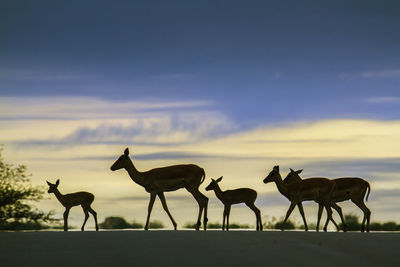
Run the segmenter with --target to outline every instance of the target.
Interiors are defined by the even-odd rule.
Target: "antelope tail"
[[[368,182],[367,183],[367,188],[368,192],[365,199],[367,200],[365,201],[368,201],[368,197],[370,193],[370,186]]]
[[[205,172],[203,168],[201,168],[202,176],[200,183],[201,184],[204,182],[205,178]]]

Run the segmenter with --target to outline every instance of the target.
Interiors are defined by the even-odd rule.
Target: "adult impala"
[[[148,230],[150,216],[156,196],[158,196],[166,213],[167,213],[176,231],[177,225],[168,209],[164,194],[164,192],[173,191],[184,188],[191,193],[198,203],[199,207],[199,211],[196,230],[199,230],[201,223],[201,216],[204,209],[204,231],[207,227],[207,214],[208,198],[201,193],[198,188],[205,178],[205,173],[203,169],[196,165],[191,164],[185,165],[176,165],[152,169],[148,171],[142,172],[138,171],[135,167],[129,156],[129,150],[127,147],[124,152],[111,167],[112,172],[113,171],[121,169],[125,169],[134,182],[144,187],[147,192],[150,193],[150,199],[148,207],[148,214],[144,230]]]
[[[224,205],[223,219],[222,230],[224,230],[225,226],[225,218],[227,219],[227,223],[226,228],[227,232],[229,229],[229,218],[231,206],[233,204],[245,203],[251,210],[253,210],[256,216],[256,231],[262,231],[262,227],[261,216],[260,210],[256,207],[254,203],[257,197],[257,193],[255,190],[248,188],[242,188],[231,190],[222,191],[218,184],[222,180],[222,176],[216,180],[212,179],[210,183],[206,188],[207,191],[214,190],[217,197]]]
[[[361,228],[361,232],[365,232],[364,231],[366,227],[366,231],[369,232],[370,219],[371,211],[367,207],[364,202],[364,197],[367,201],[370,191],[370,186],[368,182],[361,178],[355,177],[345,177],[341,178],[331,179],[336,184],[334,192],[333,192],[331,205],[339,214],[342,221],[343,229],[346,232],[346,226],[341,208],[335,203],[350,200],[356,205],[363,211],[364,215]],[[299,174],[303,171],[301,170],[295,171],[290,168],[290,172],[284,180],[285,183],[289,183],[302,180]],[[318,202],[319,206],[318,215],[318,219],[316,229],[318,232],[321,217],[323,210],[322,204]],[[367,224],[365,228],[365,226],[365,222]]]
[[[330,204],[333,191],[335,187],[335,183],[325,178],[312,178],[294,182],[289,184],[284,183],[279,172],[279,166],[274,166],[272,171],[269,174],[263,181],[264,183],[275,182],[278,189],[281,194],[288,198],[291,203],[283,223],[284,226],[291,213],[295,207],[297,205],[304,222],[305,230],[308,231],[308,227],[306,221],[302,204],[302,201],[313,200],[321,202],[323,204],[327,211],[328,216],[324,227],[324,231],[327,231],[327,226],[330,220],[334,223],[338,230],[336,222],[332,219],[332,212]]]

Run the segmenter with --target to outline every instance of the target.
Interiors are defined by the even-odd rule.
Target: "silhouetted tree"
[[[29,229],[40,229],[43,222],[56,221],[51,218],[52,213],[50,212],[46,214],[34,207],[31,203],[33,201],[37,201],[43,198],[44,191],[38,186],[32,186],[30,182],[29,175],[26,174],[27,168],[23,165],[14,166],[11,164],[5,163],[2,154],[2,149],[0,146],[0,229],[16,230]]]

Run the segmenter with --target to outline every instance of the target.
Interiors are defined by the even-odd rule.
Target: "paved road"
[[[232,231],[228,232],[216,231],[199,232],[191,231],[108,231],[92,232],[0,232],[0,266],[136,266],[341,266],[400,266],[400,233],[347,233],[285,232],[265,231],[260,233],[252,231]]]

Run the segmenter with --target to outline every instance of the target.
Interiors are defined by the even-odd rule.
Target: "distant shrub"
[[[346,214],[345,216],[344,214],[344,219],[347,226],[347,231],[360,231],[361,229],[361,225],[359,221],[359,217],[357,215],[351,214]],[[340,229],[343,229],[343,225],[341,222],[339,225]]]
[[[136,222],[135,220],[131,222],[130,227],[134,229],[137,229],[144,228],[144,225],[142,223]]]
[[[149,226],[150,229],[156,229],[165,228],[162,222],[158,220],[153,220],[155,221],[150,221]]]
[[[251,228],[251,226],[246,224],[232,223],[230,223],[229,226],[229,228],[236,229],[247,229]]]
[[[222,224],[221,224],[217,222],[213,223],[209,223],[207,224],[207,228],[212,229],[222,229]],[[195,222],[188,222],[183,225],[183,228],[190,229],[195,229],[197,225]]]
[[[277,221],[276,217],[272,216],[271,218],[268,216],[264,216],[263,219],[263,228],[266,229],[275,229],[275,225]]]
[[[120,229],[131,228],[131,226],[129,223],[128,224],[124,218],[115,216],[110,216],[112,217],[106,217],[104,221],[105,222],[103,222],[99,224],[100,228],[105,229]]]
[[[222,224],[217,222],[213,222],[215,223],[209,223],[207,224],[207,228],[212,229],[222,229]]]
[[[190,222],[188,222],[184,224],[183,227],[183,228],[190,229],[195,229],[196,227],[196,223]]]
[[[400,225],[393,221],[392,221],[382,223],[376,222],[371,222],[370,225],[370,230],[373,231],[399,231],[400,229]],[[361,224],[359,221],[359,217],[355,215],[351,214],[348,214],[344,216],[345,221],[347,225],[347,230],[350,231],[360,231],[361,229]],[[339,225],[342,226],[342,224]]]
[[[316,230],[316,224],[312,223],[309,223],[308,225],[308,229],[311,230]],[[296,226],[298,225],[294,226],[298,229],[303,229],[304,231],[305,227],[304,224],[299,224],[301,225]],[[321,224],[319,228],[321,230],[322,227],[323,229],[323,225],[321,228]]]
[[[370,225],[370,230],[373,231],[380,231],[384,230],[382,228],[382,224],[377,222],[372,222]]]
[[[394,231],[398,230],[398,226],[395,222],[391,221],[390,222],[386,222],[382,224],[382,230],[385,231]]]
[[[288,230],[295,229],[296,227],[296,225],[291,221],[289,220],[288,219],[284,225],[283,221],[280,221],[275,224],[275,229],[283,229]]]
[[[230,223],[229,227],[232,229],[247,229],[251,228],[251,226],[246,224],[232,223]],[[208,229],[222,229],[222,224],[218,222],[213,222],[215,223],[208,223],[207,226]],[[183,225],[183,228],[191,229],[195,229],[196,227],[196,223],[192,222],[188,222]]]

